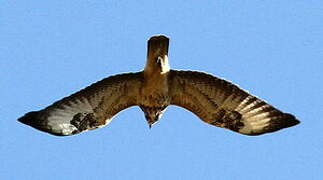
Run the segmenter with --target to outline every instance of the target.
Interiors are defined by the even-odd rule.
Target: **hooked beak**
[[[154,120],[148,117],[146,117],[146,119],[148,123],[149,128],[151,129],[152,126],[157,122],[158,118],[154,118],[156,119]]]

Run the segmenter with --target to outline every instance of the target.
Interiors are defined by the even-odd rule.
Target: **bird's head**
[[[145,115],[146,120],[150,128],[151,128],[153,124],[157,122],[161,117],[166,108],[167,107],[155,107],[143,106],[144,105],[140,106],[140,107],[144,113]]]

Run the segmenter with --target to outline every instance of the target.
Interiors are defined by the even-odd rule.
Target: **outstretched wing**
[[[142,79],[142,72],[136,73],[122,74],[109,77],[98,82],[70,96],[58,101],[42,110],[34,112],[29,112],[17,120],[23,123],[31,126],[42,131],[44,131],[54,135],[62,136],[71,135],[104,126],[110,122],[115,114],[124,109],[131,106],[136,105],[139,92],[139,87],[141,87]]]
[[[180,71],[172,70],[170,74],[171,98],[171,104],[180,106],[186,108],[200,117],[203,121],[216,126],[226,128],[247,135],[259,135],[265,133],[272,132],[298,124],[299,122],[293,115],[282,112],[258,98],[241,89],[235,85],[222,79],[220,79],[206,73],[190,71]]]

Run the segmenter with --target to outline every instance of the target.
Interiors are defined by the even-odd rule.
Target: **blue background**
[[[323,50],[323,2],[319,0],[295,1],[268,0],[242,1],[223,0],[195,1],[173,0],[160,1],[140,0],[136,1],[114,0],[85,0],[51,1],[31,0],[19,1],[13,0],[7,1],[1,0],[0,5],[0,99],[0,178],[4,180],[13,179],[85,179],[111,179],[115,180],[134,179],[304,179],[323,179],[323,151],[322,86]],[[195,115],[180,107],[170,106],[162,118],[153,128],[149,129],[142,112],[137,106],[121,112],[107,127],[70,137],[56,137],[43,133],[17,122],[17,118],[30,111],[42,109],[53,102],[105,77],[123,72],[138,71],[144,67],[146,55],[146,41],[150,36],[160,33],[165,34],[171,37],[169,56],[171,67],[177,69],[188,69],[205,71],[232,81],[284,111],[295,115],[302,121],[300,125],[271,134],[254,137],[245,136],[223,129],[214,127],[200,121]]]

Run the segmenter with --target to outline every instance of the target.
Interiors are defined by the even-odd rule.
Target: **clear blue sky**
[[[199,1],[170,0],[162,1],[141,0],[137,1],[111,0],[91,0],[47,1],[36,0],[24,1],[0,1],[0,75],[1,79],[0,124],[0,179],[10,180],[105,179],[117,180],[134,179],[249,179],[323,179],[323,153],[322,85],[323,51],[323,2],[319,0],[297,1],[266,0],[246,1],[219,0]],[[41,132],[17,122],[17,118],[30,111],[42,109],[53,102],[105,77],[122,72],[139,71],[144,67],[146,52],[146,40],[152,35],[161,33],[171,37],[170,54],[171,68],[201,70],[232,81],[284,111],[295,115],[303,122],[295,127],[257,137],[245,136],[205,124],[189,111],[171,105],[160,121],[150,130],[139,107],[134,107],[121,112],[107,127],[69,137],[56,137]]]

